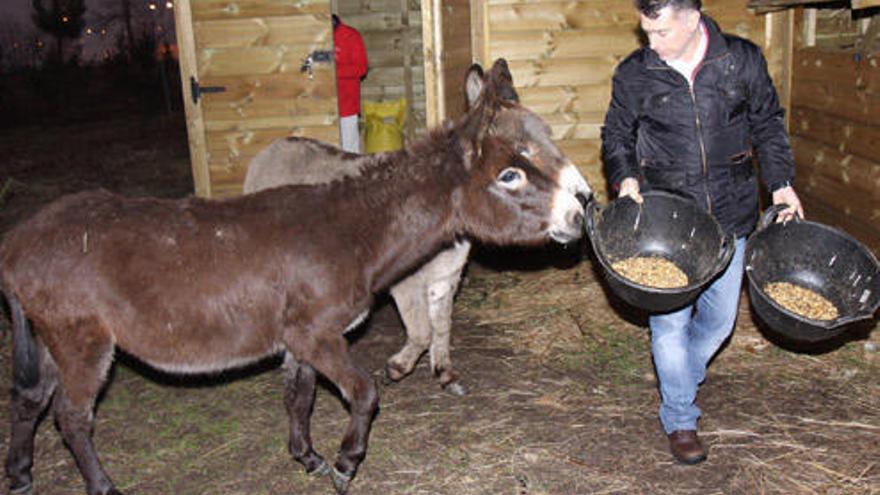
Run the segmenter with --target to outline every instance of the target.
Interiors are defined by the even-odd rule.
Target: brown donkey
[[[92,439],[94,403],[118,348],[160,370],[176,373],[209,373],[244,365],[271,354],[285,353],[285,403],[290,419],[289,451],[310,472],[330,475],[337,492],[344,494],[367,450],[369,430],[378,404],[377,388],[368,374],[352,360],[344,333],[366,315],[374,296],[459,237],[466,236],[501,245],[529,245],[554,240],[567,243],[582,236],[583,208],[571,190],[589,194],[586,182],[572,167],[550,174],[534,164],[524,142],[495,133],[500,113],[518,106],[507,65],[499,60],[488,74],[477,104],[462,118],[429,134],[425,139],[397,153],[378,155],[363,165],[358,176],[320,186],[284,186],[229,200],[126,198],[101,190],[62,197],[8,232],[0,245],[0,286],[13,312],[13,384],[11,432],[6,468],[13,494],[31,492],[35,426],[49,403],[91,495],[119,494],[100,464]],[[332,468],[313,449],[308,428],[317,372],[335,384],[350,407],[350,419]]]
[[[394,284],[390,290],[406,329],[406,345],[387,360],[386,369],[387,378],[397,381],[412,372],[419,358],[427,351],[430,357],[430,367],[444,389],[455,395],[466,393],[457,370],[453,367],[450,352],[453,301],[472,245],[467,238],[460,238],[431,258],[410,275]],[[273,142],[251,160],[244,183],[244,193],[250,193],[287,184],[323,184],[349,176],[357,176],[364,165],[374,159],[369,156],[347,153],[334,146],[308,138],[287,138]],[[527,153],[534,165],[547,173],[556,174],[571,164],[552,141],[549,127],[536,115],[517,104],[500,109],[495,118],[494,134],[506,140],[521,143],[523,153]],[[468,109],[476,105],[483,84],[484,74],[480,66],[474,63],[464,79]]]

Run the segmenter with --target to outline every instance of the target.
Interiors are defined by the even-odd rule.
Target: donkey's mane
[[[259,203],[266,196],[288,197],[292,201],[294,196],[301,202],[307,195],[317,200],[328,196],[349,204],[384,203],[399,205],[405,198],[417,193],[429,193],[442,194],[452,189],[456,183],[461,181],[466,171],[461,140],[466,139],[464,126],[467,116],[456,122],[448,121],[430,131],[424,136],[403,149],[395,151],[362,156],[357,159],[358,174],[340,177],[327,183],[317,184],[290,184],[260,191],[229,200]]]

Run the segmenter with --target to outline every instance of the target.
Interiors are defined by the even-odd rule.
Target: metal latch
[[[314,50],[304,59],[299,72],[307,72],[310,79],[314,79],[313,68],[313,63],[330,63],[333,59],[333,52],[324,50]]]
[[[201,86],[195,78],[191,76],[190,80],[191,86],[191,93],[192,99],[194,104],[197,104],[200,98],[203,93],[216,93],[225,92],[226,88],[222,86]]]

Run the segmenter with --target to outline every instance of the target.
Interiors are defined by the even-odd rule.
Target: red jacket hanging
[[[339,21],[338,25],[334,30],[335,59],[336,67],[338,104],[340,117],[355,115],[360,113],[360,80],[367,74],[368,61],[364,43],[361,36],[357,30]]]

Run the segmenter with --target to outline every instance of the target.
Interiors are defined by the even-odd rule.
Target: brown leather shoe
[[[671,452],[677,461],[684,464],[693,465],[705,461],[707,457],[706,451],[700,441],[695,430],[679,430],[668,435]]]

